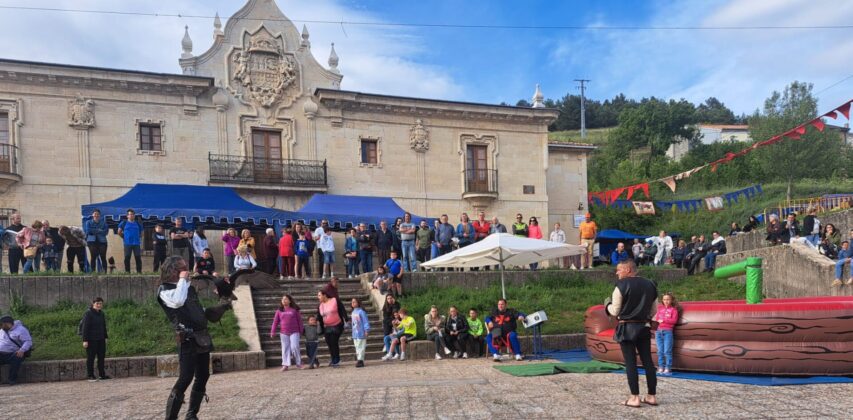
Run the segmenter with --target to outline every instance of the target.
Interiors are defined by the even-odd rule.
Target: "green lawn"
[[[128,301],[105,302],[104,310],[106,315],[109,337],[107,348],[107,357],[118,357],[171,354],[175,352],[176,348],[173,331],[166,319],[163,310],[152,300],[143,304],[139,304]],[[35,348],[32,355],[32,360],[48,360],[85,358],[85,351],[82,347],[82,340],[77,334],[77,326],[88,306],[80,304],[61,303],[48,309],[34,308],[19,304],[13,305],[12,314],[16,319],[20,319],[32,334]],[[243,351],[248,347],[238,336],[239,329],[233,311],[229,311],[223,318],[221,324],[209,324],[216,351]],[[202,300],[205,306],[216,304],[214,300]]]
[[[594,305],[600,304],[613,292],[613,284],[609,282],[588,281],[576,275],[567,275],[563,272],[549,272],[545,270],[540,281],[519,286],[508,286],[506,290],[509,306],[527,313],[544,310],[549,318],[542,329],[544,334],[562,334],[583,332],[583,320],[586,309]],[[459,287],[441,288],[434,287],[412,294],[401,299],[401,306],[407,308],[418,323],[418,337],[424,338],[422,323],[424,314],[428,313],[430,305],[437,305],[441,313],[446,314],[449,306],[454,305],[467,314],[468,309],[473,307],[479,310],[482,319],[494,307],[501,294],[500,284],[494,284],[490,288],[476,290]],[[660,282],[658,288],[660,293],[673,292],[677,299],[684,301],[744,299],[746,289],[743,285],[726,280],[716,280],[709,274],[699,274],[674,282]],[[655,270],[642,270],[642,275],[655,280]],[[519,331],[526,335],[525,329],[520,327]]]

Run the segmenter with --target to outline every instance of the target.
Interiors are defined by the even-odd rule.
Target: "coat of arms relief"
[[[254,108],[259,116],[265,115],[267,119],[274,119],[280,107],[289,106],[300,93],[299,66],[292,53],[285,53],[282,35],[274,36],[262,27],[253,34],[245,33],[242,48],[235,48],[231,53],[229,59],[229,89],[239,101]]]

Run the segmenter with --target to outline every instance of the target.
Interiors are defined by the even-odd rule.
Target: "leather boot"
[[[202,392],[191,391],[189,405],[186,415],[185,420],[196,420],[198,419],[197,415],[200,409],[200,406],[206,394]]]
[[[184,395],[177,392],[173,390],[170,395],[167,401],[166,412],[165,420],[177,420],[179,412],[183,402]]]

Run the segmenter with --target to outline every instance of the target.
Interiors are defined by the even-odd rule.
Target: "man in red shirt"
[[[489,235],[491,225],[485,218],[485,214],[482,210],[478,214],[478,220],[475,220],[472,224],[475,231],[475,242],[483,239]]]

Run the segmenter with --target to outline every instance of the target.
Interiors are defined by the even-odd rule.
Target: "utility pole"
[[[581,110],[581,138],[584,139],[586,138],[585,108],[585,83],[590,82],[590,80],[586,79],[575,79],[573,80],[579,83],[579,88],[581,95],[581,100],[580,104]]]

